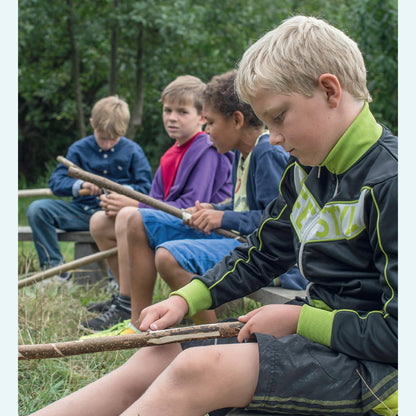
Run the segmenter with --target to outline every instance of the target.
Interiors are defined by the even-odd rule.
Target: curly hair
[[[240,111],[244,116],[245,122],[250,126],[259,127],[265,124],[258,118],[249,104],[240,100],[236,92],[235,87],[236,70],[233,70],[220,75],[214,76],[211,81],[207,84],[203,94],[203,98],[204,104],[208,105],[219,112],[226,118],[231,117],[235,111]]]

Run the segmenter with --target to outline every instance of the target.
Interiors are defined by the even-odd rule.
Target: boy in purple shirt
[[[168,85],[162,93],[161,98],[163,105],[163,120],[165,129],[175,143],[162,157],[151,187],[150,196],[179,208],[186,208],[194,205],[196,200],[215,203],[219,203],[230,197],[232,189],[231,176],[232,152],[219,154],[208,137],[201,129],[206,120],[202,114],[202,95],[206,85],[196,77],[187,75],[179,77]],[[110,213],[108,206],[106,212],[97,212],[90,220],[90,231],[101,251],[118,246],[118,255],[107,260],[116,281],[120,284],[120,275],[129,275],[126,233],[127,219],[132,212],[137,212],[138,202],[124,196],[123,204],[128,206]],[[101,315],[88,321],[80,323],[80,327],[94,333],[106,329],[131,317],[130,287],[122,285],[118,294],[105,302],[88,305],[88,310],[101,312]],[[140,203],[140,211],[146,211],[149,207]],[[110,194],[108,198],[120,198],[117,194]]]

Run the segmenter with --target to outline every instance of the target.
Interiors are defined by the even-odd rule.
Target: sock
[[[117,296],[117,303],[119,304],[120,308],[128,312],[131,312],[131,300],[130,296],[127,296],[119,294]]]
[[[131,320],[128,324],[128,327],[132,329],[134,332],[138,333],[142,333],[142,331],[141,331],[134,326],[131,322]]]

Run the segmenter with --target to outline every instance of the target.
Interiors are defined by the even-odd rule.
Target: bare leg
[[[114,218],[106,215],[104,211],[98,211],[91,216],[90,223],[90,232],[96,243],[100,251],[104,251],[117,246],[117,243],[115,229],[115,222]],[[119,283],[118,256],[113,256],[106,259],[108,265],[111,270],[116,281]]]
[[[119,291],[121,295],[131,296],[130,279],[129,275],[130,271],[129,264],[129,256],[127,234],[129,216],[135,213],[139,214],[138,207],[124,207],[118,212],[115,223],[115,233],[117,241],[118,253],[118,261],[119,283]]]
[[[148,238],[142,220],[141,212],[136,210],[129,217],[127,223],[127,236],[129,267],[128,275],[130,279],[130,285],[131,307],[132,311],[131,316],[131,321],[137,328],[141,310],[152,304],[154,287],[156,279],[155,256],[154,251],[150,248]],[[122,273],[120,281],[122,286],[125,279]]]
[[[123,365],[107,375],[64,398],[34,413],[33,416],[70,416],[74,415],[81,416],[114,416],[119,414],[138,399],[159,374],[166,368],[181,351],[179,343],[154,347],[147,347],[140,350]]]
[[[122,416],[165,416],[176,414],[183,416],[202,416],[213,410],[228,407],[244,407],[251,401],[257,385],[259,369],[259,358],[258,347],[256,343],[245,343],[192,348],[181,353],[175,359],[154,382],[139,400],[122,413]]]
[[[156,251],[155,260],[156,269],[172,290],[176,290],[186,285],[194,275],[181,267],[172,254],[165,248],[161,247]],[[214,310],[206,310],[198,313],[192,317],[193,321],[197,324],[205,324],[217,322],[217,318]]]

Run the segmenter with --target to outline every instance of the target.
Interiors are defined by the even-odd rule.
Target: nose
[[[204,128],[205,133],[210,134],[210,128],[208,124],[206,124],[205,129]]]
[[[283,135],[281,133],[274,131],[270,131],[269,133],[270,135],[269,140],[270,144],[275,145],[281,145],[284,141]]]
[[[168,115],[168,119],[171,120],[176,120],[177,118],[177,113],[175,111],[171,111]]]

